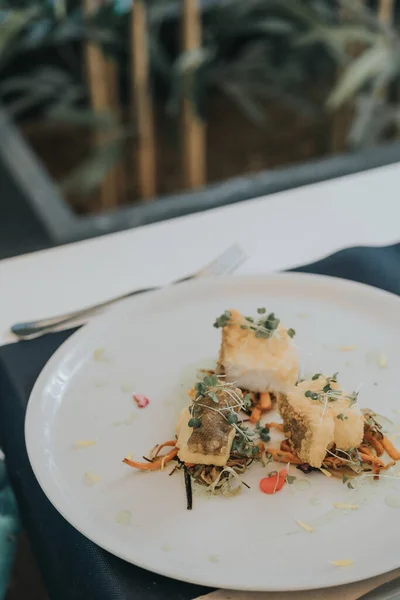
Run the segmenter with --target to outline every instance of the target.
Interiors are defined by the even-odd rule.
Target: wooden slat
[[[182,112],[182,142],[183,166],[185,183],[188,188],[195,188],[203,186],[206,181],[205,140],[205,128],[204,124],[196,113],[195,107],[186,97],[183,101]],[[182,31],[182,41],[183,51],[194,50],[201,47],[201,23],[200,4],[199,0],[183,0]]]
[[[394,0],[379,0],[378,11],[378,17],[381,21],[385,23],[391,23],[393,18]]]
[[[147,38],[147,24],[145,7],[142,0],[135,0],[133,4],[131,20],[132,58],[133,73],[132,78],[132,105],[133,118],[137,126],[137,165],[138,187],[140,195],[146,201],[151,200],[156,194],[156,168],[155,157],[154,126],[149,78],[149,68]]]
[[[119,71],[117,63],[112,58],[107,58],[105,61],[106,79],[106,84],[109,96],[110,107],[116,118],[117,122],[122,123],[122,109],[120,101],[119,80]],[[115,180],[117,199],[117,203],[120,204],[124,203],[126,199],[126,174],[124,161],[122,160],[119,164],[115,165],[113,171],[115,171]]]
[[[115,66],[113,63],[107,61],[98,45],[93,42],[87,42],[85,49],[86,53],[86,66],[89,95],[92,108],[99,113],[112,110],[113,102],[113,98],[115,100],[117,93],[116,83],[117,77]],[[109,209],[118,205],[119,195],[119,191],[118,168],[113,168],[108,172],[104,178],[99,191],[99,209]],[[95,10],[97,2],[93,0],[84,0],[84,10],[88,14]],[[99,132],[96,136],[95,142],[99,145],[106,144],[109,138],[109,134]]]

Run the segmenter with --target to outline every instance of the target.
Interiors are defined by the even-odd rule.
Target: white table
[[[233,242],[238,241],[250,258],[241,269],[242,273],[269,272],[292,267],[316,260],[336,250],[355,245],[386,245],[400,240],[400,202],[398,196],[400,185],[400,165],[395,164],[365,172],[276,194],[205,212],[6,260],[0,261],[0,344],[14,340],[8,332],[9,325],[15,321],[39,318],[79,308],[143,286],[166,283],[191,272],[209,261]]]

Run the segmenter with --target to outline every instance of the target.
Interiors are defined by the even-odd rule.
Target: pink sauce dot
[[[142,394],[133,394],[133,398],[139,408],[143,408],[147,406],[149,403],[150,402],[148,398]]]

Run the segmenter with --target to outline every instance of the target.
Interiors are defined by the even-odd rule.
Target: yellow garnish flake
[[[342,560],[339,560],[329,561],[333,566],[340,567],[346,567],[350,566],[354,564],[354,561],[351,559],[346,559]]]
[[[97,360],[102,360],[104,352],[104,348],[98,348],[93,352],[93,356],[94,360],[99,361]]]
[[[306,531],[306,532],[311,533],[314,531],[314,528],[311,526],[299,520],[296,520],[296,522],[300,527]]]
[[[122,510],[117,513],[115,520],[116,522],[122,525],[129,525],[131,522],[131,512],[128,510]]]
[[[351,345],[353,346],[343,346],[339,347],[339,351],[344,352],[348,352],[356,350],[357,346],[355,345]]]
[[[85,475],[85,482],[89,485],[94,485],[100,481],[101,479],[101,477],[90,472],[86,472]]]
[[[102,347],[98,347],[93,353],[93,359],[98,362],[110,362],[110,359],[105,356],[105,349]]]
[[[103,380],[95,380],[94,382],[94,386],[98,388],[103,388],[107,386],[107,381]]]
[[[82,448],[86,448],[94,445],[98,442],[95,440],[79,440],[75,442],[74,447],[75,448],[77,449]]]
[[[325,476],[329,477],[333,476],[332,475],[328,470],[321,467],[319,469]]]
[[[122,383],[124,384],[121,384],[120,388],[123,393],[132,393],[133,391],[133,387],[131,384],[127,383]]]
[[[360,507],[357,505],[355,505],[337,502],[333,505],[335,508],[347,510],[356,510]]]
[[[219,556],[215,554],[211,554],[209,557],[209,561],[213,563],[215,563],[219,562]]]
[[[133,453],[132,452],[126,457],[128,460],[132,460],[133,456]]]
[[[385,355],[381,353],[378,362],[379,366],[382,368],[386,368],[387,366],[387,359]]]

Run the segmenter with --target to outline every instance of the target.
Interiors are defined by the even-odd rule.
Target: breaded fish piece
[[[226,375],[226,380],[234,383],[240,388],[255,392],[285,392],[292,388],[297,381],[299,368],[296,348],[291,338],[283,326],[279,325],[274,335],[267,339],[256,336],[254,331],[241,327],[248,324],[241,313],[230,309],[231,318],[228,324],[222,328],[222,338],[218,362],[218,370]]]
[[[222,389],[215,393],[219,401],[217,405],[210,397],[206,396],[201,399],[201,425],[197,428],[189,427],[188,423],[191,418],[189,407],[182,410],[177,423],[177,447],[179,448],[178,457],[181,461],[188,463],[221,466],[225,466],[229,458],[235,434],[235,428],[224,418],[228,411],[219,412],[217,410],[231,405],[236,413],[239,409],[238,403],[235,397],[242,400],[242,393],[238,388],[230,387],[230,393]],[[189,394],[193,398],[192,390]]]
[[[351,396],[340,390],[338,383],[322,375],[317,378],[304,381],[295,386],[287,395],[280,395],[278,399],[278,409],[284,421],[285,433],[290,439],[296,454],[305,462],[314,467],[320,467],[328,450],[335,446],[337,449],[346,451],[358,447],[363,439],[364,421],[363,415]],[[310,397],[310,394],[316,394],[317,398]],[[327,384],[331,389],[325,392]]]
[[[294,451],[299,458],[313,467],[320,467],[326,455],[327,449],[333,445],[334,435],[334,425],[332,414],[328,411],[324,411],[324,407],[321,403],[313,401],[303,395],[305,390],[300,389],[296,386],[288,395],[279,395],[279,411],[284,422],[284,428],[285,434],[291,441]],[[306,390],[310,389],[306,386]]]

